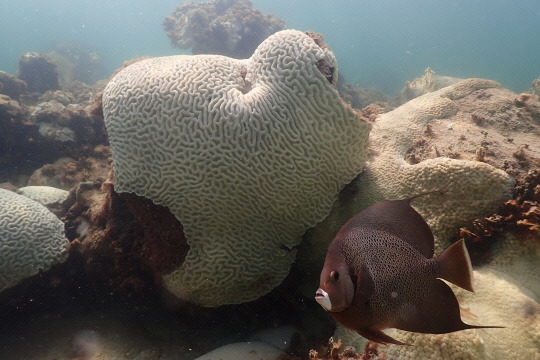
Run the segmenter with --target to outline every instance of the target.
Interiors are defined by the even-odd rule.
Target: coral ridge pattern
[[[329,48],[314,41],[310,36],[296,30],[284,30],[271,36],[260,45],[250,59],[238,60],[217,55],[175,56],[142,60],[120,71],[106,86],[103,97],[103,109],[114,161],[115,190],[119,192],[133,192],[168,207],[183,225],[190,250],[180,268],[162,276],[164,286],[183,300],[207,306],[244,302],[258,298],[279,284],[288,273],[303,232],[323,219],[328,214],[342,187],[360,173],[367,155],[367,141],[370,125],[341,101],[333,85],[337,79],[337,62]]]

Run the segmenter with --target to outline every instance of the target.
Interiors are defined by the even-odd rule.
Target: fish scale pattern
[[[293,29],[275,33],[261,44],[250,59],[238,60],[216,55],[174,56],[142,60],[120,71],[107,85],[103,98],[104,115],[114,160],[115,188],[117,192],[131,192],[151,199],[154,203],[167,206],[183,225],[190,250],[180,268],[162,276],[165,287],[182,299],[205,306],[215,306],[253,300],[270,291],[287,275],[304,231],[323,219],[328,214],[342,187],[360,173],[365,163],[370,125],[343,103],[334,87],[318,68],[322,61],[337,74],[337,62],[329,48],[320,46],[308,35]]]
[[[26,197],[0,188],[0,291],[13,286],[22,280],[36,274],[41,270],[47,270],[53,265],[64,261],[67,257],[66,246],[68,242],[64,235],[64,224],[52,213],[45,207],[39,203]]]

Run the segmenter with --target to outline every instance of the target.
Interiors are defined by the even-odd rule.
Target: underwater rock
[[[288,352],[292,349],[298,347],[298,343],[300,340],[300,336],[301,332],[295,327],[289,325],[287,326],[271,327],[260,331],[254,334],[250,337],[250,341],[258,341],[263,342],[283,351]]]
[[[54,99],[49,101],[41,102],[36,105],[31,113],[33,122],[39,126],[39,132],[47,141],[64,143],[69,142],[76,142],[78,145],[72,144],[69,146],[79,146],[83,144],[89,144],[103,143],[105,140],[104,131],[104,127],[102,119],[89,115],[85,107],[76,103],[70,103],[66,106]]]
[[[55,90],[60,88],[57,67],[53,60],[46,55],[32,52],[23,55],[19,60],[18,78],[26,82],[28,92],[44,93],[48,90]]]
[[[213,0],[202,3],[188,2],[178,6],[171,15],[166,17],[163,22],[163,27],[174,46],[183,49],[191,48],[193,54],[218,54],[240,59],[248,58],[264,39],[278,31],[285,29],[284,21],[271,15],[265,15],[259,10],[253,9],[250,0]]]
[[[0,93],[8,96],[17,101],[20,101],[20,97],[22,93],[26,90],[26,83],[18,79],[12,75],[3,71],[0,71]]]
[[[458,358],[462,359],[493,360],[520,359],[527,360],[536,358],[540,350],[540,305],[521,291],[512,283],[500,278],[493,271],[481,270],[474,273],[475,279],[474,283],[475,293],[470,293],[453,286],[462,308],[463,316],[471,320],[504,327],[497,329],[474,329],[439,335],[411,333],[399,330],[392,330],[387,332],[399,340],[413,346],[403,346],[391,345],[379,349],[379,353],[387,358],[405,360]],[[352,331],[339,327],[334,336],[349,344],[361,349],[367,341]]]
[[[30,119],[29,110],[24,104],[20,103],[6,95],[0,94],[0,182],[5,182],[13,180],[12,177],[19,177],[33,167],[38,167],[42,161],[46,161],[54,157],[55,149],[44,142],[38,128]]]
[[[18,101],[5,94],[0,94],[0,119],[6,119],[20,117],[23,115],[23,109]]]
[[[246,342],[244,343],[237,343],[225,345],[195,359],[196,360],[213,360],[217,359],[224,360],[236,360],[240,359],[245,360],[274,360],[285,353],[273,346],[262,342]]]
[[[392,103],[395,107],[401,105],[417,97],[427,93],[435,91],[453,84],[464,79],[455,77],[436,75],[435,72],[428,67],[422,77],[416,78],[411,82],[407,81],[404,88],[400,92],[394,99]]]
[[[69,243],[64,235],[64,224],[52,213],[45,207],[37,202],[26,197],[4,189],[0,189],[0,230],[0,247],[2,251],[0,255],[0,291],[13,286],[22,280],[36,274],[40,271],[45,271],[55,264],[63,262],[67,257],[66,245]]]
[[[173,272],[160,274],[165,287],[184,300],[207,306],[244,302],[258,298],[278,285],[288,273],[303,232],[326,216],[342,187],[361,171],[366,158],[369,124],[341,100],[333,85],[336,79],[336,61],[329,48],[298,31],[287,29],[267,38],[249,60],[236,60],[219,56],[175,56],[142,60],[120,71],[108,84],[103,95],[103,109],[114,161],[115,190],[121,193],[130,192],[146,197],[168,208],[181,221],[190,249],[184,263]]]

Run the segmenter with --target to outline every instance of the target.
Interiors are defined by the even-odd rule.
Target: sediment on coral
[[[181,49],[186,49],[190,48],[193,54],[218,54],[240,59],[248,58],[260,43],[269,36],[285,28],[284,21],[272,15],[264,15],[260,10],[252,8],[252,3],[248,0],[214,0],[202,3],[188,2],[178,6],[163,22],[163,27],[171,41],[172,45]]]

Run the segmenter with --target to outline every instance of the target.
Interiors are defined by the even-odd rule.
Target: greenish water
[[[321,32],[337,56],[341,70],[349,81],[361,87],[376,87],[388,93],[397,92],[406,81],[420,75],[428,65],[439,74],[463,77],[478,77],[494,79],[515,92],[528,90],[531,82],[540,75],[540,2],[534,0],[514,2],[501,0],[453,1],[432,1],[426,0],[407,2],[397,0],[383,1],[255,0],[254,6],[284,19],[289,28]],[[176,54],[180,51],[171,47],[169,40],[161,27],[162,20],[181,2],[172,0],[149,1],[61,0],[42,1],[30,0],[0,1],[0,32],[4,35],[0,45],[0,70],[16,73],[18,58],[27,51],[41,51],[62,42],[69,42],[91,47],[102,55],[108,72],[114,71],[124,60],[138,56],[156,56]]]

